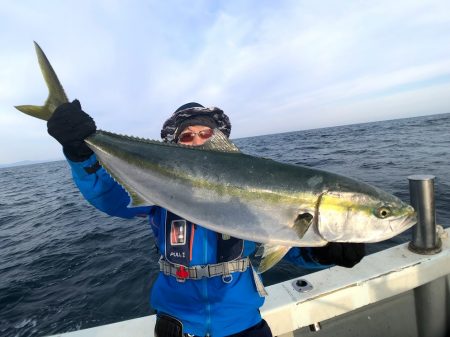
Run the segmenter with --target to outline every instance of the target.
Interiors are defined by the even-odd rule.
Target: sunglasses
[[[194,132],[190,131],[186,132],[180,134],[178,138],[178,142],[184,143],[188,143],[193,141],[196,135],[197,135],[204,140],[211,138],[213,135],[213,130],[211,129],[206,129],[198,132]]]

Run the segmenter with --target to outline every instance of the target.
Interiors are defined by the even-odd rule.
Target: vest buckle
[[[176,273],[176,280],[179,282],[185,282],[185,280],[189,277],[189,273],[183,265],[181,265],[177,268]]]

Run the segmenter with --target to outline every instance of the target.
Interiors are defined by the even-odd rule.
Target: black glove
[[[310,249],[315,260],[322,264],[333,264],[345,267],[350,268],[357,264],[365,255],[365,243],[347,243],[331,242],[326,245],[322,247],[315,247]]]
[[[69,160],[79,162],[86,160],[94,153],[86,144],[83,140],[96,131],[96,126],[94,120],[82,110],[79,100],[75,100],[71,103],[65,103],[59,106],[47,122],[48,133],[60,143],[62,144],[64,153]]]

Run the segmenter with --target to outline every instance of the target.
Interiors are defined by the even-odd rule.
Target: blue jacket
[[[258,323],[261,319],[259,309],[265,300],[257,292],[251,267],[244,272],[232,273],[231,283],[224,282],[221,277],[204,278],[200,280],[187,280],[180,282],[174,277],[160,272],[152,290],[151,305],[158,312],[168,314],[182,320],[186,333],[202,336],[208,334],[215,337],[230,335],[246,329]],[[98,209],[110,215],[125,218],[132,218],[138,216],[147,216],[154,234],[161,255],[172,262],[189,266],[211,264],[248,256],[255,251],[256,243],[237,239],[225,241],[221,239],[221,235],[198,225],[188,223],[184,233],[186,241],[191,241],[187,249],[170,245],[171,236],[170,221],[175,215],[158,206],[128,208],[130,198],[126,191],[110,177],[108,173],[101,167],[94,172],[88,173],[85,168],[94,167],[97,161],[93,154],[89,159],[83,162],[69,162],[74,180],[86,200]],[[308,249],[292,248],[284,258],[306,268],[325,268],[313,260]],[[227,255],[229,249],[232,255]]]

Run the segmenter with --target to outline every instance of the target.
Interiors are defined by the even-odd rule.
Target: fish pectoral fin
[[[306,212],[299,214],[295,220],[294,219],[294,224],[293,228],[297,234],[299,238],[303,238],[303,237],[309,228],[313,221],[314,217],[313,215],[307,212]]]
[[[197,148],[207,150],[213,150],[217,151],[235,153],[239,153],[241,152],[237,146],[232,143],[219,129],[214,129],[214,133],[212,137],[207,140],[203,145],[195,147]]]
[[[262,273],[266,271],[272,267],[282,259],[290,249],[291,247],[287,246],[277,245],[271,245],[267,244],[262,246],[264,250],[261,261],[258,268],[258,273]]]

